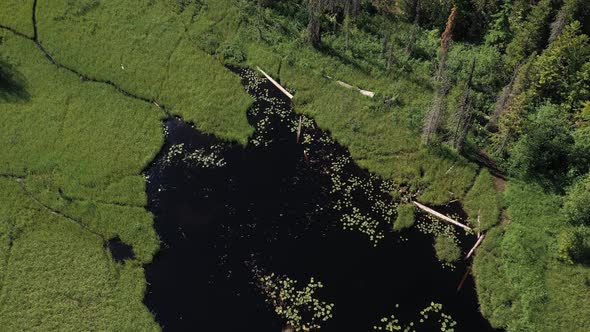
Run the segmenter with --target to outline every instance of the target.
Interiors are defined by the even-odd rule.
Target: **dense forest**
[[[96,0],[2,0],[0,6],[0,325],[9,330],[157,330],[161,328],[142,301],[147,287],[143,268],[153,260],[161,245],[148,204],[144,172],[164,144],[163,119],[180,117],[202,132],[241,146],[264,144],[265,121],[252,125],[246,115],[253,102],[232,70],[260,67],[293,94],[293,108],[298,114],[290,128],[301,140],[307,156],[314,148],[311,119],[347,150],[355,163],[389,184],[382,189],[394,202],[366,214],[353,207],[343,220],[344,228],[358,233],[372,244],[387,241],[386,232],[400,232],[414,224],[414,201],[434,206],[460,201],[467,216],[465,223],[484,238],[476,250],[470,269],[475,281],[480,313],[496,328],[511,331],[586,331],[590,329],[590,2],[583,0],[160,0],[111,2]],[[462,259],[456,241],[438,233],[432,245],[439,260],[451,264]],[[133,247],[134,258],[122,264],[114,261],[104,244],[116,238]],[[366,186],[338,178],[338,164],[325,172],[332,177],[332,190],[350,193]],[[270,288],[282,283],[292,288],[292,280],[277,282],[268,276],[260,279]],[[318,288],[312,277],[308,292]]]

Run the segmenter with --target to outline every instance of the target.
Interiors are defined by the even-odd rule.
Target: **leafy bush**
[[[584,226],[580,226],[578,227],[565,229],[559,234],[558,241],[558,257],[563,261],[570,264],[574,264],[579,263],[586,264],[590,263],[590,229]]]
[[[441,263],[445,264],[451,264],[456,262],[460,259],[461,255],[461,251],[458,245],[450,238],[441,234],[436,237],[434,246],[437,257]]]
[[[399,205],[397,209],[397,217],[394,223],[393,228],[396,232],[410,227],[414,224],[415,212],[413,204],[405,204],[403,205]]]
[[[225,44],[220,47],[217,51],[218,55],[224,64],[229,65],[240,65],[246,61],[246,57],[245,53],[242,48],[238,45],[234,44]]]
[[[220,47],[220,41],[222,38],[219,34],[212,30],[209,30],[194,34],[191,38],[195,46],[204,52],[210,55],[214,55]]]
[[[569,222],[575,225],[585,225],[590,226],[590,175],[587,175],[585,178],[573,185],[565,199],[565,202],[563,208],[564,213]]]
[[[464,208],[469,217],[470,224],[481,231],[485,231],[497,223],[499,218],[501,206],[501,200],[494,187],[494,180],[488,169],[483,169],[478,176],[473,186],[465,197]],[[477,223],[479,217],[480,224]]]
[[[511,149],[511,159],[509,167],[511,173],[523,179],[537,181],[543,185],[558,186],[565,182],[573,148],[574,141],[568,129],[569,124],[564,114],[555,106],[547,104],[538,109],[537,113],[531,116],[526,132]]]

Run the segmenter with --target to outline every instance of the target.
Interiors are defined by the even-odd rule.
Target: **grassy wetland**
[[[581,0],[538,1],[298,0],[148,0],[113,2],[101,0],[5,0],[0,3],[0,325],[7,331],[99,330],[146,331],[196,329],[279,331],[335,330],[429,330],[584,331],[590,329],[590,238],[588,210],[590,199],[590,78],[590,6]],[[413,204],[416,200],[465,225],[464,229],[428,215]],[[291,101],[255,71],[259,66],[295,96]]]

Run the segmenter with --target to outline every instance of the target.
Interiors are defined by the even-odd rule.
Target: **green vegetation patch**
[[[252,130],[246,119],[246,111],[252,101],[242,88],[239,77],[226,68],[216,59],[199,48],[190,28],[200,13],[200,5],[192,3],[182,10],[166,1],[124,2],[111,2],[91,0],[75,1],[38,2],[37,20],[40,41],[58,62],[94,78],[110,81],[130,92],[165,105],[172,114],[182,116],[185,121],[193,122],[198,129],[225,139],[234,140],[245,143]]]
[[[409,186],[420,195],[419,199],[425,203],[442,204],[454,198],[463,198],[476,175],[477,168],[458,154],[442,147],[428,149],[420,147],[420,133],[423,117],[431,102],[432,90],[429,74],[431,58],[409,60],[399,65],[407,71],[388,71],[381,55],[382,37],[371,29],[355,29],[347,49],[343,34],[325,34],[323,49],[317,50],[311,47],[301,32],[306,30],[307,12],[304,6],[288,6],[277,3],[275,8],[264,8],[260,17],[254,2],[213,1],[207,0],[190,30],[199,48],[208,53],[222,56],[228,44],[243,53],[245,63],[253,67],[259,66],[294,93],[295,110],[313,117],[320,127],[329,131],[336,140],[347,147],[358,164],[383,177]],[[429,47],[438,44],[438,33],[419,30],[417,46],[420,52]],[[346,89],[327,76],[376,93],[375,98],[369,98],[354,90]],[[395,41],[395,52],[399,53],[402,62],[405,45],[400,36]],[[409,25],[398,21],[395,32],[409,31]],[[378,19],[366,22],[367,27],[379,29]]]
[[[33,37],[34,31],[32,20],[32,16],[33,0],[3,0],[0,6],[0,24],[13,29],[21,33],[30,37]]]
[[[82,228],[72,221],[50,213],[27,196],[18,182],[7,178],[0,178],[0,235],[0,290],[0,323],[6,331],[89,330],[135,330],[156,331],[160,329],[142,302],[145,285],[142,268],[133,262],[126,262],[122,265],[114,262],[109,252],[104,248],[102,239]]]
[[[142,265],[150,262],[159,245],[151,214],[144,209],[146,203],[145,182],[141,172],[157,153],[163,143],[162,119],[164,115],[158,107],[124,96],[109,85],[81,81],[76,75],[52,65],[33,42],[5,31],[0,31],[3,42],[1,63],[18,81],[20,93],[0,100],[0,240],[0,282],[0,323],[6,330],[136,330],[159,330],[158,326],[143,304],[145,282]],[[135,259],[116,264],[103,241],[116,237],[133,246]],[[58,214],[51,213],[42,204],[47,206]]]
[[[588,324],[589,307],[579,304],[588,301],[590,269],[582,265],[571,265],[559,260],[557,245],[558,234],[564,229],[569,227],[560,211],[561,200],[559,196],[546,193],[539,187],[518,182],[513,182],[508,185],[505,196],[508,207],[509,224],[490,230],[476,256],[474,262],[474,272],[482,313],[489,318],[493,326],[506,328],[510,331],[527,330],[551,331],[568,330],[574,331],[583,330]],[[565,276],[572,276],[566,282]]]
[[[472,226],[480,231],[484,231],[495,225],[498,221],[502,205],[500,196],[495,190],[493,177],[487,169],[482,169],[482,170],[476,179],[474,184],[465,197],[463,206],[469,217],[469,222]]]
[[[444,264],[452,264],[456,262],[460,259],[461,255],[461,251],[459,247],[454,239],[443,234],[438,234],[435,238],[434,246],[436,255],[440,262]]]
[[[404,204],[398,206],[397,211],[397,217],[394,223],[393,228],[396,232],[410,227],[414,224],[415,218],[415,207],[411,204]]]

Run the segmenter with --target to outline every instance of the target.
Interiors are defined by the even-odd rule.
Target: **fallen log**
[[[277,82],[259,67],[257,65],[257,69],[274,85],[290,99],[294,98],[293,97],[293,95],[284,88]]]
[[[362,95],[372,98],[374,97],[375,93],[371,91],[359,89],[359,91]]]
[[[356,90],[361,94],[368,97],[373,98],[375,94],[374,92],[366,90],[361,89],[350,84],[336,79],[328,75],[324,75],[324,77],[329,78],[327,79],[333,80],[338,84],[343,87],[349,89]]]
[[[468,267],[459,284],[457,288],[457,291],[460,291],[464,284],[468,276],[471,271],[471,267]]]
[[[479,236],[477,241],[473,247],[468,253],[465,259],[467,260],[472,255],[475,250],[480,244],[485,236],[485,234],[483,234]]]
[[[297,129],[297,137],[296,142],[299,143],[300,139],[301,132],[302,126],[303,115],[301,115],[299,121]]]
[[[471,230],[471,228],[449,217],[430,208],[415,201],[413,201],[413,204],[424,211],[429,213],[443,220],[460,227],[467,230]]]

